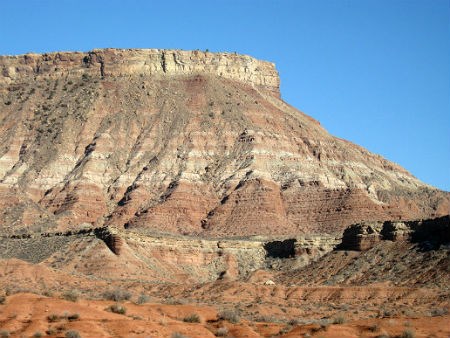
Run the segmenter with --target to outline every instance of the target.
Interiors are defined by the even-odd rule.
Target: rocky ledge
[[[385,240],[396,241],[408,241],[418,243],[425,250],[438,248],[442,245],[450,243],[450,216],[445,216],[432,219],[401,222],[396,221],[376,222],[370,222],[352,225],[345,230],[343,234],[342,241],[338,248],[344,250],[351,250],[364,251],[369,249],[381,241]]]
[[[258,60],[246,55],[242,55],[234,53],[213,53],[197,50],[193,51],[150,49],[100,49],[87,52],[62,52],[43,54],[28,54],[17,56],[0,56],[0,85],[28,80],[30,76],[52,78],[56,78],[69,75],[77,77],[84,75],[97,75],[103,77],[113,77],[134,75],[151,76],[178,75],[191,75],[199,73],[222,77],[226,79],[237,80],[271,92],[274,96],[279,96],[279,86],[280,82],[278,74],[273,63]]]

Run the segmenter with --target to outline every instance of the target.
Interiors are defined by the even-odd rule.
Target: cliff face
[[[83,53],[62,53],[0,57],[0,226],[4,232],[54,231],[89,225],[111,225],[121,228],[149,228],[153,231],[216,236],[270,235],[321,232],[340,232],[347,225],[361,221],[423,218],[448,214],[449,195],[424,184],[400,167],[349,142],[332,137],[316,121],[283,102],[279,94],[279,79],[273,64],[234,54],[153,50],[121,50],[109,49]]]
[[[272,92],[274,96],[279,96],[279,79],[278,74],[273,63],[257,60],[248,56],[229,53],[214,53],[193,51],[146,49],[124,50],[112,49],[96,50],[87,53],[71,53],[31,54],[20,56],[0,56],[0,64],[2,72],[0,83],[4,85],[22,81],[27,82],[36,77],[54,79],[69,76],[81,76],[87,74],[92,76],[111,77],[119,77],[138,76],[143,77],[189,75],[201,73],[219,77],[243,82],[267,91]]]
[[[433,219],[402,222],[394,222],[390,221],[382,222],[376,222],[367,224],[355,224],[347,228],[343,233],[342,241],[337,248],[343,250],[351,250],[364,251],[372,248],[378,243],[385,240],[394,241],[404,241],[418,243],[422,250],[436,250],[442,245],[448,245],[450,242],[450,218],[449,215]]]

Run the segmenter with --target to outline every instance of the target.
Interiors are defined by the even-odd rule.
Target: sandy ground
[[[309,324],[292,321],[288,323],[253,321],[242,318],[235,323],[230,322],[233,318],[219,313],[217,309],[211,306],[189,304],[179,305],[172,305],[152,303],[138,304],[128,301],[120,303],[127,311],[123,314],[112,313],[109,306],[117,304],[113,301],[80,299],[74,302],[54,297],[49,297],[28,293],[19,293],[5,297],[4,305],[0,305],[0,315],[1,337],[37,337],[41,334],[50,337],[64,337],[68,331],[76,331],[83,337],[172,337],[178,332],[186,337],[201,338],[220,336],[229,337],[376,337],[384,335],[388,337],[399,337],[403,334],[409,333],[417,337],[450,337],[450,318],[449,314],[430,317],[410,318],[406,317],[376,318],[346,321],[345,317],[334,319],[335,324],[320,320]],[[228,320],[220,318],[226,316]]]

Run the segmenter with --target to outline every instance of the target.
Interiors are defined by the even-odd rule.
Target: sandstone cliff
[[[322,232],[341,232],[345,226],[362,221],[404,220],[444,215],[449,213],[449,195],[422,183],[400,167],[351,143],[331,136],[313,119],[280,100],[278,75],[273,64],[237,54],[191,51],[106,49],[83,53],[32,54],[0,57],[0,226],[3,232],[55,231],[90,226],[111,225],[120,228],[147,228],[153,231],[209,236],[239,236],[261,234],[292,234]]]

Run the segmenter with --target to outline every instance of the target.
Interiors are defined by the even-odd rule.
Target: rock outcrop
[[[108,279],[139,278],[143,280],[157,280],[169,282],[176,282],[187,279],[198,282],[213,281],[219,279],[233,280],[247,278],[254,270],[270,268],[278,269],[284,266],[299,267],[317,259],[334,249],[339,242],[339,238],[327,236],[304,237],[276,240],[266,238],[228,239],[201,239],[183,236],[157,235],[146,234],[106,227],[91,229],[84,229],[77,231],[4,236],[0,237],[0,259],[18,258],[29,262],[46,264],[59,270],[69,271],[81,275],[95,276]],[[277,254],[292,249],[289,255]],[[80,260],[84,261],[82,265],[78,264]]]
[[[213,53],[198,51],[166,50],[154,49],[131,49],[127,50],[111,49],[100,49],[85,53],[68,53],[28,54],[21,56],[0,56],[0,63],[2,71],[0,78],[0,84],[6,85],[14,83],[26,82],[36,77],[45,78],[55,80],[69,76],[85,76],[117,78],[134,76],[147,77],[189,75],[196,75],[200,73],[243,82],[267,91],[272,92],[275,96],[279,97],[279,79],[278,74],[273,63],[257,60],[251,57],[234,53]]]
[[[352,225],[346,229],[343,234],[342,241],[338,246],[339,249],[346,250],[351,250],[364,251],[370,249],[382,240],[397,241],[407,241],[421,244],[423,248],[431,249],[434,248],[439,248],[440,245],[450,243],[450,216],[444,216],[438,218],[432,219],[401,222],[395,221],[377,222],[357,224]]]
[[[106,49],[83,53],[32,54],[0,57],[0,229],[5,233],[51,232],[73,230],[88,222],[93,228],[106,225],[123,229],[148,228],[155,232],[185,234],[209,237],[259,235],[298,235],[304,233],[341,233],[346,226],[363,221],[408,220],[433,217],[449,214],[449,194],[424,184],[400,167],[351,143],[331,136],[313,119],[280,100],[278,75],[273,64],[237,54],[193,51]]]

